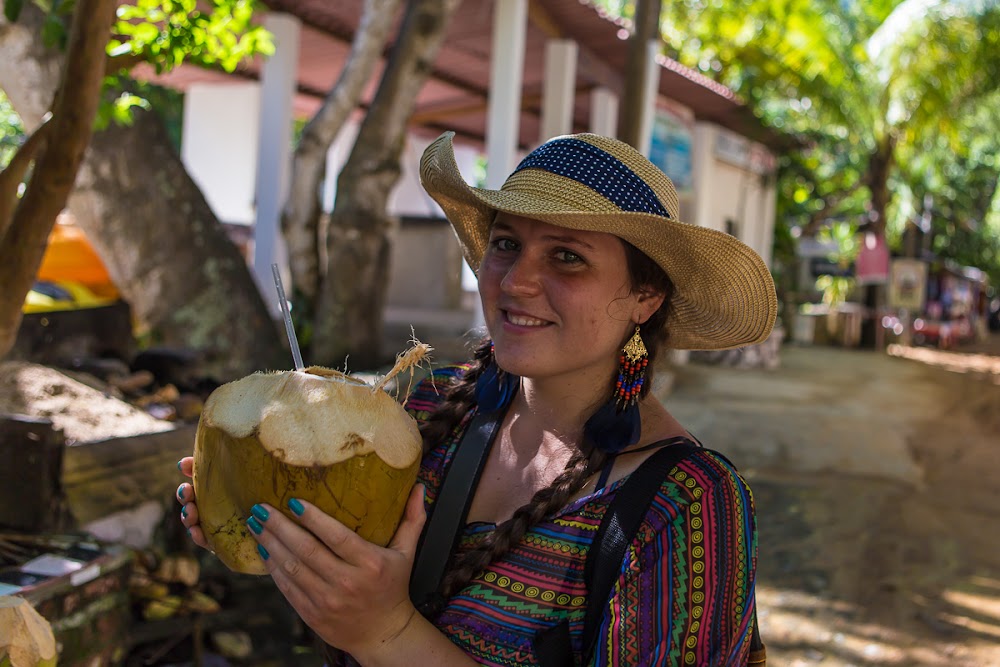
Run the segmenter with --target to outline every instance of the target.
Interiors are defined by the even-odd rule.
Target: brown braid
[[[446,599],[461,590],[475,576],[481,572],[491,563],[515,546],[528,530],[548,515],[565,506],[593,472],[601,469],[607,459],[605,452],[592,447],[590,453],[579,450],[572,456],[563,472],[548,486],[535,493],[530,502],[517,509],[511,518],[498,526],[486,536],[480,545],[460,556],[445,578],[442,587],[442,596]]]

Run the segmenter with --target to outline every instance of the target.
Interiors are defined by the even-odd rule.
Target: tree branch
[[[44,118],[42,123],[24,142],[19,148],[6,168],[0,171],[0,247],[2,247],[5,235],[11,224],[17,201],[17,191],[35,157],[47,144],[47,140],[51,130],[50,115]]]
[[[294,290],[311,302],[319,290],[320,274],[320,261],[318,224],[320,215],[319,187],[323,176],[327,151],[351,112],[357,105],[365,84],[369,81],[383,49],[401,0],[366,0],[363,14],[347,60],[336,83],[326,96],[321,107],[305,127],[293,157],[289,194],[282,212],[281,226],[288,254]],[[312,311],[311,304],[296,304],[307,311]]]
[[[116,0],[79,0],[75,9],[67,49],[66,63],[53,106],[47,145],[35,161],[35,170],[24,195],[16,209],[0,250],[0,284],[5,288],[0,294],[0,357],[5,356],[12,348],[21,319],[21,307],[43,257],[47,238],[58,214],[64,207],[90,139],[99,103],[106,62],[105,50],[116,5]]]

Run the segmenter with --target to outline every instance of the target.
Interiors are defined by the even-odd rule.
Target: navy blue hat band
[[[612,155],[592,144],[578,139],[566,138],[552,140],[534,150],[525,157],[513,173],[530,168],[539,169],[574,180],[588,187],[607,199],[624,211],[650,213],[670,218],[671,216],[660,202],[651,187],[626,165]]]

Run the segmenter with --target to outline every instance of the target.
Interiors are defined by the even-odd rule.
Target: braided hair
[[[439,592],[438,600],[446,600],[465,587],[469,581],[515,546],[532,526],[567,504],[592,475],[603,469],[610,457],[592,443],[585,443],[571,457],[562,473],[548,486],[536,492],[530,501],[516,510],[511,518],[497,526],[476,547],[453,557]],[[666,321],[674,288],[664,271],[650,258],[630,244],[623,241],[632,289],[647,289],[664,294],[663,305],[639,328],[648,352],[649,362],[647,373],[651,376],[657,354],[667,341]],[[420,428],[426,447],[431,447],[445,439],[468,412],[474,401],[475,382],[492,360],[491,344],[488,339],[478,347],[468,372],[450,388],[440,407]],[[647,396],[652,384],[650,376],[642,388],[640,397]],[[608,395],[612,390],[613,378],[609,378]]]

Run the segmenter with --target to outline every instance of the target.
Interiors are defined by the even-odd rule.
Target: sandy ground
[[[673,413],[708,445],[730,455],[753,486],[757,507],[760,545],[758,594],[762,629],[771,664],[783,666],[821,665],[1000,666],[1000,355],[1000,336],[966,353],[897,348],[889,355],[828,348],[784,347],[781,368],[774,371],[735,370],[695,365],[679,367],[666,403]]]

